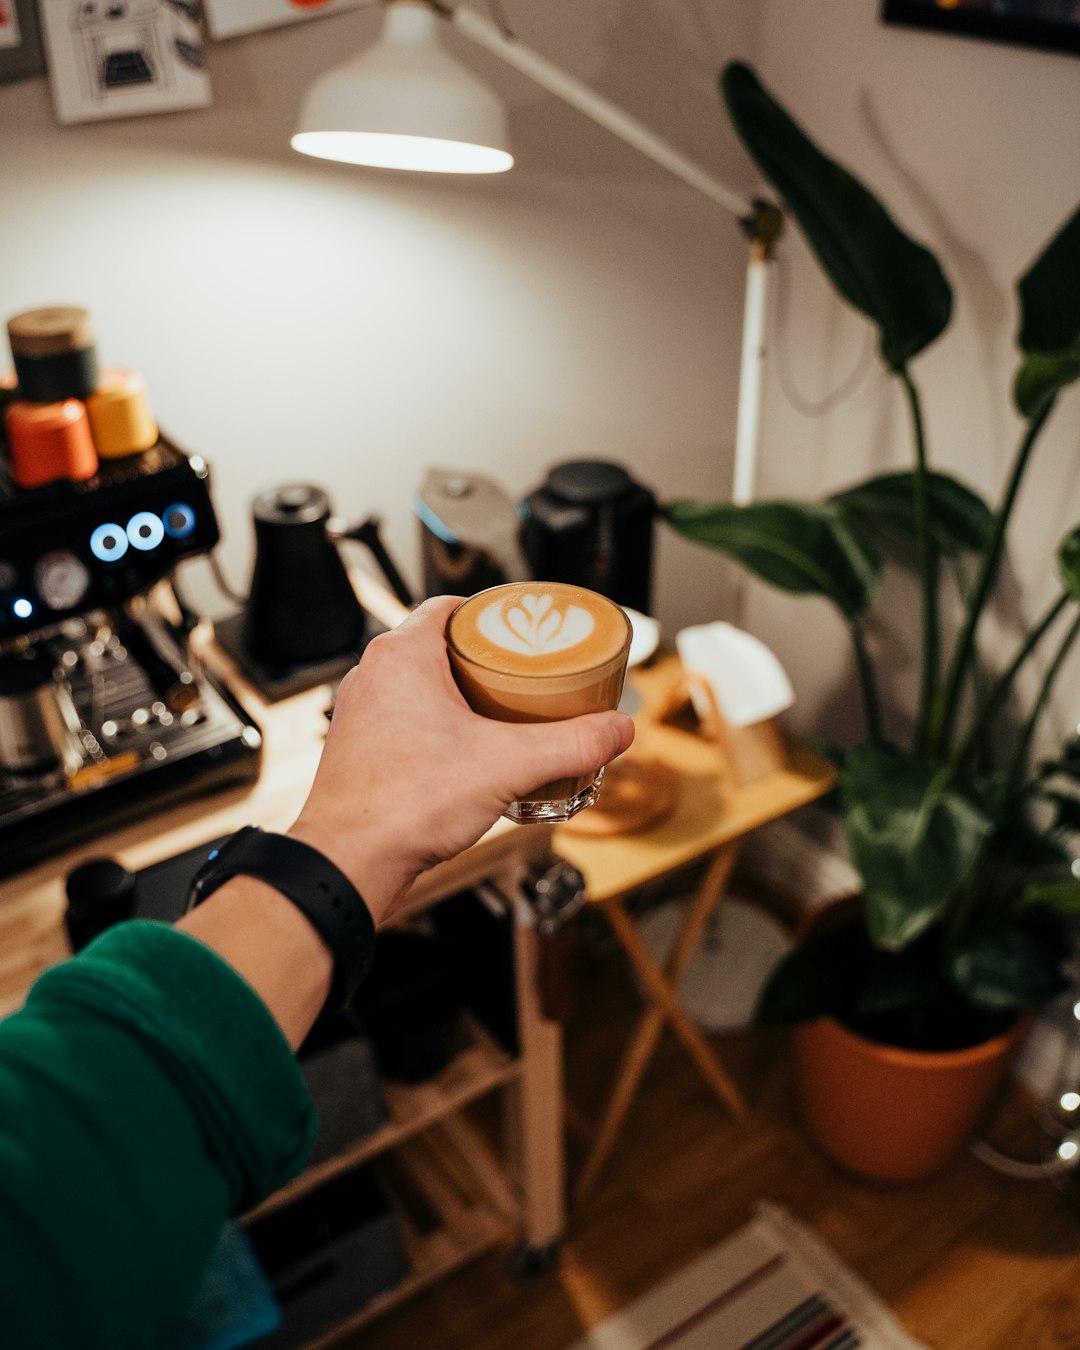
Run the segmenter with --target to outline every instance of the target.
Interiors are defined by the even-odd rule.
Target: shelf
[[[304,1343],[304,1350],[328,1350],[362,1327],[496,1245],[511,1241],[515,1231],[513,1222],[495,1212],[456,1168],[448,1174],[444,1159],[424,1139],[416,1138],[403,1144],[394,1156],[407,1180],[405,1189],[391,1177],[382,1179],[398,1216],[411,1271],[400,1284],[369,1301],[354,1315],[338,1323],[315,1340]],[[416,1198],[401,1194],[414,1186],[422,1196],[421,1207],[431,1211],[427,1222],[417,1215]]]
[[[436,1078],[414,1085],[390,1082],[383,1084],[390,1118],[387,1124],[326,1161],[311,1166],[244,1217],[247,1222],[286,1205],[328,1179],[405,1142],[485,1094],[514,1080],[520,1073],[519,1063],[497,1044],[487,1031],[472,1018],[465,1018],[465,1045]]]

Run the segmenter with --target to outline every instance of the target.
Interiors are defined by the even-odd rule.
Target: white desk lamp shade
[[[439,45],[439,16],[424,3],[399,3],[387,8],[381,35],[375,45],[318,78],[307,93],[292,146],[300,152],[322,158],[377,167],[457,173],[496,173],[511,168],[505,110],[497,96]]]

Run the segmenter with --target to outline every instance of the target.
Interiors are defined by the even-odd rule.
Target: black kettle
[[[253,503],[256,555],[249,596],[243,613],[242,630],[244,648],[257,660],[287,663],[312,662],[363,648],[368,620],[356,597],[335,542],[328,531],[331,509],[327,492],[310,484],[287,484],[261,494]]]

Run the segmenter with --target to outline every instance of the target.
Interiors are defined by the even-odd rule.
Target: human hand
[[[444,628],[460,597],[439,597],[424,604],[392,632],[375,638],[339,688],[334,716],[312,790],[290,833],[319,849],[349,876],[379,922],[421,872],[474,844],[512,802],[550,780],[592,773],[630,747],[634,725],[624,713],[596,713],[560,722],[527,725],[496,722],[471,712],[455,684],[446,655]]]

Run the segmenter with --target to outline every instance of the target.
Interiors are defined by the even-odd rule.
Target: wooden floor
[[[494,1252],[345,1342],[345,1350],[562,1350],[587,1328],[669,1276],[746,1221],[759,1197],[778,1201],[809,1224],[889,1303],[911,1333],[937,1350],[1080,1350],[1080,1220],[1070,1202],[1048,1182],[1022,1182],[994,1173],[966,1153],[932,1181],[898,1188],[862,1183],[840,1173],[803,1137],[795,1115],[786,1036],[772,1031],[717,1040],[752,1108],[738,1124],[724,1115],[673,1038],[666,1037],[618,1149],[592,1198],[573,1210],[558,1271],[526,1280],[511,1274],[505,1252]],[[576,956],[577,1007],[566,1031],[570,1097],[593,1117],[638,1003],[616,952],[586,941]],[[990,1123],[996,1141],[1035,1150],[1035,1137],[1022,1113],[1006,1104]],[[582,1155],[571,1143],[571,1166]]]

